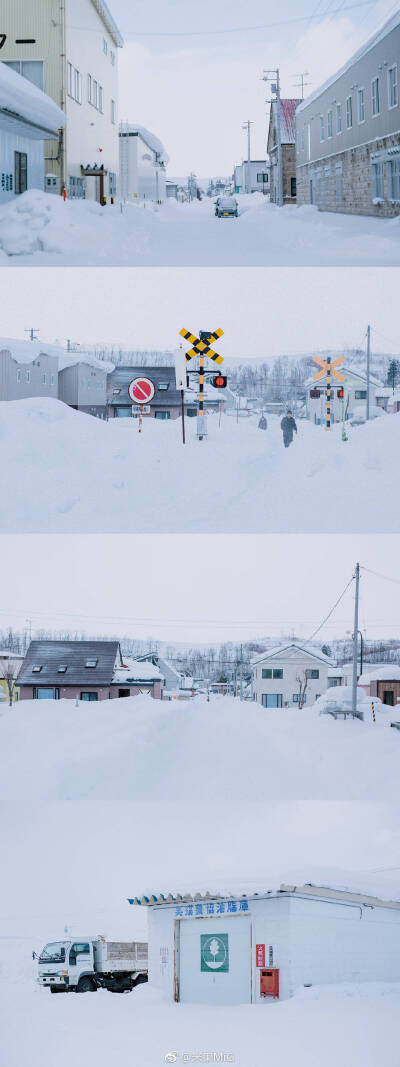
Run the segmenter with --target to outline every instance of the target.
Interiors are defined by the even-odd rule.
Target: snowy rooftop
[[[151,132],[144,127],[133,123],[120,123],[120,134],[129,133],[137,133],[148,147],[156,154],[160,156],[160,161],[166,165],[169,161],[169,157],[161,141]]]
[[[50,355],[57,358],[59,371],[78,362],[87,363],[97,367],[107,373],[111,373],[114,369],[114,364],[100,360],[92,354],[84,350],[69,351],[60,345],[37,340],[31,341],[23,339],[0,337],[0,351],[8,351],[15,361],[22,364],[31,363],[42,355]]]
[[[117,666],[113,675],[113,683],[127,682],[131,680],[136,681],[144,681],[161,680],[163,676],[161,671],[151,663],[135,660],[125,656],[122,666]]]
[[[346,881],[349,885],[331,883],[327,885],[322,882],[317,883],[309,882],[302,884],[301,880],[296,884],[282,884],[273,888],[254,888],[254,883],[242,883],[239,891],[223,887],[211,890],[197,890],[193,888],[179,892],[174,890],[164,893],[158,891],[145,893],[128,899],[129,904],[149,906],[168,904],[187,904],[205,901],[228,899],[233,900],[249,899],[253,900],[282,894],[307,896],[328,899],[342,899],[357,903],[364,903],[368,905],[385,906],[400,908],[400,899],[385,900],[371,893],[367,887],[370,879],[363,877],[364,889],[360,884],[360,878],[350,878],[346,873]]]
[[[26,133],[37,138],[54,133],[65,124],[66,118],[64,112],[43,92],[26,78],[17,73],[5,63],[0,62],[0,115],[9,119],[17,117],[24,124],[28,124],[32,129],[26,128]]]
[[[287,642],[289,643],[279,646],[275,646],[266,650],[262,653],[251,659],[252,664],[254,664],[276,656],[292,649],[296,649],[300,652],[308,654],[322,661],[332,667],[332,659],[328,657],[320,650],[306,643],[292,642]]]
[[[365,56],[390,33],[400,25],[400,8],[391,18],[384,22],[380,29],[373,34],[350,58],[336,73],[324,82],[322,86],[307,97],[298,107],[298,114],[304,110],[317,99],[343,75],[351,69],[353,65]]]
[[[393,681],[400,680],[400,667],[396,664],[387,664],[382,667],[363,673],[359,679],[359,684],[363,685],[367,685],[372,681],[389,680]]]

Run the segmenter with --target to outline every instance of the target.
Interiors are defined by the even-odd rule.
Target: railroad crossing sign
[[[220,329],[206,335],[208,341],[198,338],[184,328],[180,330],[180,335],[193,346],[186,354],[186,361],[188,362],[196,356],[207,356],[216,363],[219,364],[223,362],[223,357],[218,354],[209,346],[208,342],[217,340],[223,335],[224,331]]]
[[[329,356],[325,361],[316,355],[313,359],[322,369],[314,375],[313,380],[316,382],[326,376],[327,380],[326,393],[326,429],[330,431],[331,425],[331,379],[332,375],[337,380],[341,382],[345,382],[345,376],[336,369],[338,365],[344,362],[344,358],[342,355],[332,362]]]
[[[324,377],[331,375],[339,381],[344,382],[346,377],[335,369],[337,366],[344,362],[344,356],[341,356],[332,362],[329,358],[325,361],[316,355],[313,359],[322,369],[314,375],[313,380],[317,381]]]
[[[155,387],[153,383],[149,378],[143,376],[133,379],[130,383],[128,389],[129,396],[133,403],[140,405],[149,404],[155,394]]]

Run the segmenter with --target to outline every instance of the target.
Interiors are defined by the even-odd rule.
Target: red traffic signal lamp
[[[344,397],[344,388],[342,387],[337,390],[337,396],[339,399],[343,399]]]
[[[216,388],[226,388],[227,384],[227,377],[222,375],[218,375],[212,378],[212,385]]]

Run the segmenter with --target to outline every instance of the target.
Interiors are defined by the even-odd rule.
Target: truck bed
[[[148,947],[147,943],[141,942],[107,942],[97,941],[94,946],[95,969],[100,973],[104,973],[120,971],[128,972],[138,970],[145,973],[148,969]]]

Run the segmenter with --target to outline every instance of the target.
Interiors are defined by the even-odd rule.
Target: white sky
[[[170,156],[169,175],[184,176],[193,170],[200,176],[232,173],[234,163],[240,161],[247,150],[246,136],[240,126],[249,117],[253,122],[253,158],[265,159],[268,86],[261,80],[264,69],[280,67],[283,95],[297,97],[300,72],[307,72],[308,94],[330,77],[399,5],[391,0],[378,0],[367,5],[358,0],[283,0],[277,5],[268,0],[249,0],[245,6],[238,0],[203,0],[200,4],[179,0],[166,4],[161,0],[156,0],[150,5],[144,0],[107,0],[125,40],[125,47],[119,52],[120,74],[120,119],[141,122],[161,138]]]
[[[332,608],[354,571],[355,563],[400,581],[398,535],[322,536],[281,535],[277,536],[201,535],[73,536],[1,536],[0,541],[2,588],[0,626],[26,627],[26,620],[31,617],[33,630],[44,627],[125,635],[145,639],[209,643],[294,632],[308,639]],[[369,637],[400,636],[400,602],[398,585],[362,571],[360,627]],[[344,635],[352,628],[354,582],[342,602],[319,636],[321,640]]]
[[[272,357],[282,354],[302,354],[313,350],[355,347],[362,343],[368,322],[372,324],[372,346],[375,351],[399,353],[400,349],[400,331],[398,318],[399,268],[301,268],[189,268],[117,268],[19,269],[17,286],[13,272],[3,267],[0,272],[2,300],[1,336],[26,339],[25,328],[38,327],[40,341],[65,343],[67,338],[82,345],[104,344],[141,349],[174,349],[179,341],[179,330],[184,327],[193,332],[221,327],[226,334],[218,344],[222,355]]]

